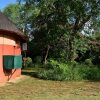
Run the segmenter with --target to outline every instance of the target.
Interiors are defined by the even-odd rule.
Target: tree
[[[44,40],[44,44],[47,49],[45,55],[45,60],[47,57],[48,51],[52,45],[55,45],[60,39],[62,37],[66,34],[68,37],[68,51],[67,51],[69,55],[68,56],[69,61],[74,61],[75,59],[75,55],[77,47],[76,46],[75,42],[76,40],[81,34],[80,34],[82,30],[83,30],[87,23],[89,23],[91,27],[97,24],[98,23],[97,19],[100,18],[100,0],[65,0],[37,0],[26,0],[26,2],[24,2],[26,7],[30,6],[34,4],[36,5],[36,6],[39,10],[38,17],[37,15],[35,19],[33,18],[32,20],[32,16],[30,16],[31,22],[31,27],[38,31],[38,33],[42,35],[43,38],[42,43]],[[96,26],[95,29],[96,31]],[[33,32],[34,34],[34,31]]]
[[[16,24],[19,29],[20,29],[25,33],[26,33],[27,36],[28,34],[29,30],[28,26],[29,27],[28,23],[30,20],[28,18],[29,14],[33,12],[31,11],[27,11],[27,7],[26,9],[23,4],[21,5],[17,3],[15,4],[10,4],[4,8],[3,12],[12,22]]]
[[[8,6],[4,8],[3,12],[12,22],[13,20],[13,24],[14,23],[18,26],[20,26],[20,12],[19,14],[20,10],[20,5],[18,4],[9,4]]]

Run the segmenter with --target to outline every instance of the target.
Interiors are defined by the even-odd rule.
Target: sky
[[[8,5],[8,4],[15,3],[17,1],[15,0],[0,0],[0,9],[2,9]]]

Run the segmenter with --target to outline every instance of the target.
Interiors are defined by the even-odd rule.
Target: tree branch
[[[78,29],[80,29],[86,22],[90,20],[91,16],[90,15],[88,16],[82,20],[80,24],[78,25]]]

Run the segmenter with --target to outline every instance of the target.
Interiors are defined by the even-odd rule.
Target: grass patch
[[[33,76],[30,74],[29,73],[26,79],[21,81],[18,83],[16,83],[2,87],[0,87],[0,100],[100,100],[100,82],[94,82],[84,81],[80,82],[68,81],[70,82],[66,81],[54,81],[46,80],[42,80],[32,77],[28,76],[30,75]],[[28,73],[33,72],[33,73],[37,71],[39,69],[29,68],[31,69],[27,69],[23,70],[24,74],[25,72]]]

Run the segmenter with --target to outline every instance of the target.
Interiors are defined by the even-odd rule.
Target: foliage
[[[86,51],[86,46],[82,47],[82,49],[77,46],[77,44],[84,44],[85,45],[87,44],[82,41],[81,40],[81,36],[80,38],[81,32],[82,30],[86,31],[86,25],[90,30],[100,21],[97,21],[99,14],[99,4],[100,6],[99,0],[75,0],[68,1],[68,0],[46,0],[32,0],[17,0],[21,3],[19,4],[24,4],[24,11],[22,8],[23,13],[27,12],[29,21],[28,22],[31,26],[31,32],[34,38],[33,42],[33,46],[34,44],[39,45],[40,48],[37,49],[41,49],[42,56],[46,59],[47,59],[49,53],[48,52],[52,49],[56,48],[56,46],[60,40],[60,39],[66,35],[67,35],[67,42],[63,41],[63,42],[66,46],[67,43],[67,50],[61,50],[62,53],[61,54],[63,57],[63,53],[65,55],[67,55],[67,60],[72,61],[74,61],[76,58],[77,49],[81,49],[81,51],[82,53]],[[30,13],[34,7],[37,9],[38,9],[38,13],[34,18],[34,12],[30,14]],[[80,39],[80,42],[74,42],[78,40],[78,36]],[[58,54],[60,51],[60,45],[58,48]],[[49,46],[48,45],[50,46],[50,50],[46,48]],[[96,29],[98,27],[95,27],[95,31]],[[27,16],[26,13],[24,16]],[[68,52],[68,54],[66,53],[64,52]],[[24,18],[28,19],[26,17]],[[89,22],[89,26],[88,24]],[[89,31],[88,33],[90,33]],[[54,52],[55,54],[55,51]]]
[[[50,60],[47,65],[45,65],[44,69],[45,67],[45,69],[38,72],[37,77],[44,79],[53,80],[61,80],[59,81],[64,80],[100,80],[100,70],[92,65],[86,66],[88,65],[79,64],[75,62],[67,64],[65,63],[60,63],[54,60]]]
[[[30,51],[32,56],[41,56],[42,60],[47,60],[48,57],[59,58],[64,59],[68,61],[74,61],[78,56],[78,55],[77,51],[84,55],[88,48],[89,49],[87,44],[89,39],[84,37],[81,33],[81,32],[85,31],[85,37],[88,32],[88,36],[91,36],[91,32],[90,31],[94,29],[96,32],[96,36],[98,37],[99,32],[96,31],[98,28],[99,27],[100,19],[100,9],[99,11],[100,1],[98,0],[73,0],[70,1],[66,0],[41,0],[16,0],[19,1],[19,4],[14,4],[10,5],[4,9],[4,13],[24,31],[28,35],[30,40],[32,40],[29,44]],[[34,48],[34,52],[32,52],[33,50]],[[13,11],[17,10],[16,11],[16,12]]]
[[[23,30],[23,26],[22,23],[23,25],[23,20],[20,15],[20,11],[21,5],[20,5],[16,3],[17,4],[10,4],[3,9],[3,13],[15,24],[16,24],[19,29]]]
[[[62,80],[66,79],[66,77],[67,65],[66,65],[62,63],[58,63],[58,62],[54,60],[50,60],[50,61],[47,65],[46,67],[45,65],[46,70],[43,70],[43,72],[40,71],[38,75],[38,77],[45,79],[54,80]]]
[[[85,62],[85,64],[90,65],[92,65],[93,64],[91,59],[86,59]]]
[[[36,58],[35,56],[34,62],[40,64],[41,62],[41,56],[37,56]]]
[[[19,29],[23,31],[26,35],[30,37],[30,33],[29,35],[32,21],[30,20],[33,20],[35,17],[36,16],[38,15],[39,11],[37,8],[36,9],[34,5],[30,6],[28,4],[26,8],[26,6],[23,5],[25,4],[21,4],[21,5],[18,3],[14,4],[10,4],[6,7],[3,9],[3,13],[7,16],[8,16],[8,17],[12,22],[16,24]],[[30,18],[31,15],[32,18]]]
[[[33,67],[33,63],[31,58],[29,57],[28,57],[24,59],[25,61],[25,66],[23,67]]]
[[[100,20],[100,0],[48,0],[16,0],[20,2],[18,3],[20,4],[11,5],[7,5],[9,6],[4,9],[4,13],[19,27],[29,36],[29,40],[28,45],[29,51],[28,56],[32,58],[35,62],[39,63],[42,62],[47,62],[42,67],[44,66],[45,70],[42,71],[38,73],[38,77],[46,79],[59,80],[71,80],[92,79],[99,79],[99,72],[100,71],[95,68],[88,67],[88,66],[92,66],[92,61],[94,65],[95,64],[100,64],[100,46],[99,42],[100,38],[99,32]],[[82,63],[84,62],[88,65],[83,65],[76,63],[78,62]],[[30,61],[27,61],[27,66],[30,66]],[[50,58],[55,59],[55,60],[46,61]],[[94,33],[91,32],[93,31]]]
[[[8,6],[4,8],[3,13],[11,20],[16,24],[18,25],[18,24],[20,20],[19,21],[20,17],[19,19],[20,15],[19,17],[20,13],[19,14],[20,9],[20,5],[18,4],[8,4],[10,5],[6,5]]]

